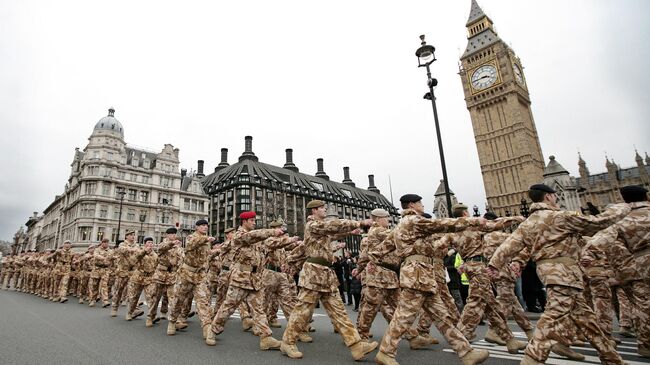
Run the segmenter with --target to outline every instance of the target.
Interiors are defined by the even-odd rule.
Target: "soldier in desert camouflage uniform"
[[[150,328],[156,319],[158,308],[158,304],[165,295],[171,301],[174,296],[173,290],[176,279],[176,273],[183,257],[183,252],[181,247],[181,243],[177,238],[177,229],[173,227],[167,229],[165,238],[158,248],[158,259],[156,269],[153,276],[151,301],[149,303],[147,319],[145,325]],[[167,314],[167,308],[163,303],[161,306],[161,314]]]
[[[517,273],[529,255],[537,264],[537,272],[547,289],[548,297],[545,311],[538,322],[532,338],[525,351],[525,355],[521,363],[525,365],[546,362],[554,340],[564,343],[570,342],[575,335],[577,327],[598,351],[601,362],[608,364],[623,364],[622,358],[615,350],[613,341],[608,340],[596,322],[595,314],[587,304],[582,294],[583,289],[582,272],[578,264],[580,249],[578,240],[581,235],[591,235],[613,223],[629,211],[629,207],[622,205],[615,206],[599,216],[581,216],[574,212],[561,211],[557,204],[557,196],[554,190],[543,184],[532,185],[529,191],[529,196],[533,203],[530,208],[531,214],[495,252],[489,263],[489,273],[495,279],[498,275],[498,270],[509,263],[512,257],[523,250],[527,250],[527,255],[521,255],[521,261],[513,261],[512,268]]]
[[[145,237],[143,248],[137,249],[133,255],[134,259],[134,270],[129,282],[128,293],[128,304],[127,313],[125,319],[129,321],[143,314],[144,310],[136,309],[141,295],[144,289],[145,295],[145,301],[149,307],[151,305],[152,289],[155,289],[152,285],[154,272],[156,268],[158,260],[158,256],[153,249],[153,237]]]
[[[127,230],[125,237],[125,241],[120,244],[117,248],[113,250],[113,254],[115,265],[115,269],[114,273],[116,277],[113,292],[111,316],[116,318],[118,310],[123,298],[128,291],[128,282],[133,273],[134,264],[133,259],[133,255],[138,251],[138,246],[135,241],[135,230]]]
[[[647,189],[640,186],[627,186],[620,189],[621,194],[631,210],[627,216],[612,226],[600,232],[589,241],[588,245],[592,245],[607,252],[609,261],[617,272],[617,278],[623,285],[630,300],[635,308],[634,312],[638,322],[638,353],[644,357],[650,357],[650,204],[648,200]]]
[[[107,307],[110,305],[109,298],[109,285],[110,273],[114,258],[112,252],[108,247],[109,239],[103,238],[99,246],[94,250],[93,257],[93,267],[90,278],[89,289],[89,306],[94,307],[99,295],[102,301],[102,307]]]
[[[585,298],[595,312],[597,321],[605,335],[611,340],[619,340],[612,337],[613,325],[612,294],[610,282],[614,274],[608,262],[605,252],[592,245],[585,246],[581,254],[581,263],[590,263],[584,267],[585,289]]]
[[[249,299],[253,320],[253,331],[260,336],[260,349],[265,350],[280,348],[280,342],[272,337],[272,332],[268,326],[265,309],[262,277],[263,263],[263,245],[267,244],[266,239],[275,236],[279,236],[285,233],[280,229],[261,229],[255,230],[255,212],[244,212],[240,214],[241,225],[235,234],[231,243],[236,253],[233,260],[235,264],[230,275],[230,282],[226,298],[213,319],[210,330],[205,343],[213,347],[216,343],[216,335],[222,333],[227,319],[233,314],[235,310],[244,300]],[[293,240],[288,239],[276,243],[280,246],[290,244]]]
[[[422,238],[438,233],[460,231],[475,226],[485,226],[484,219],[463,218],[457,219],[428,219],[423,217],[424,209],[420,195],[408,194],[399,198],[403,209],[401,220],[393,232],[394,238],[390,243],[385,244],[382,251],[373,255],[378,262],[391,251],[403,259],[400,274],[400,296],[396,311],[383,337],[379,352],[374,360],[381,365],[397,365],[395,357],[400,339],[412,325],[417,315],[423,310],[433,317],[435,325],[461,359],[465,365],[481,364],[490,354],[485,350],[473,349],[463,335],[455,326],[450,315],[446,312],[446,308],[437,292],[436,277],[433,259],[438,248]]]
[[[79,281],[77,289],[77,296],[79,300],[79,304],[83,304],[85,299],[89,299],[87,300],[90,301],[89,290],[90,276],[92,272],[92,268],[94,267],[93,254],[94,254],[95,246],[91,245],[88,248],[86,253],[79,258],[78,263],[79,277]]]
[[[63,243],[63,248],[57,250],[51,258],[57,262],[57,282],[59,283],[58,292],[54,299],[64,303],[67,301],[68,287],[71,271],[71,266],[73,258],[73,253],[71,249],[71,243],[68,239]]]
[[[634,338],[636,337],[635,330],[637,323],[636,317],[633,313],[634,309],[620,281],[617,281],[618,285],[612,288],[618,308],[617,315],[618,313],[619,330],[619,334],[624,337]]]

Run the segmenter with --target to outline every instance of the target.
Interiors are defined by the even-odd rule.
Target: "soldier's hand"
[[[512,217],[512,220],[511,225],[521,223],[526,220],[526,218],[522,216],[514,216],[516,217]]]
[[[181,245],[181,241],[180,240],[177,240],[173,241],[173,243],[175,246],[179,246]]]
[[[351,235],[357,235],[361,234],[362,230],[358,228],[350,232]]]
[[[290,242],[295,243],[300,241],[300,237],[298,236],[293,236],[290,241]]]
[[[487,270],[488,276],[492,279],[494,279],[498,278],[499,272],[497,269],[491,266],[488,266],[486,270]]]
[[[372,274],[376,272],[375,265],[371,262],[367,264],[365,270],[366,271],[370,274]]]
[[[511,270],[516,277],[519,277],[521,274],[521,267],[519,263],[515,262],[511,262],[509,266]]]
[[[485,218],[480,217],[476,218],[471,218],[478,222],[478,226],[481,228],[485,228],[487,226],[487,222],[488,222]]]
[[[365,220],[360,221],[360,225],[363,227],[371,227],[373,222],[371,219],[363,219]]]
[[[208,242],[210,242],[210,243],[216,240],[215,239],[215,238],[210,236],[209,238],[208,236]]]
[[[277,236],[281,236],[285,234],[285,231],[282,229],[279,228],[274,231],[276,231],[275,234]]]
[[[454,255],[456,253],[455,249],[452,248],[448,250],[447,255],[447,256],[451,256],[450,257]]]
[[[144,249],[145,252],[151,252],[153,248],[152,246],[145,246]]]

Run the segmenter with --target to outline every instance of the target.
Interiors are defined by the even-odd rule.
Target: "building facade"
[[[317,172],[313,176],[299,172],[298,168],[293,162],[293,149],[286,149],[286,162],[283,167],[275,166],[260,162],[252,149],[252,137],[245,136],[245,148],[237,163],[230,165],[227,156],[229,150],[221,149],[221,160],[214,172],[203,179],[203,188],[210,197],[210,212],[211,234],[223,238],[224,229],[238,226],[238,215],[244,211],[255,211],[257,215],[257,227],[267,227],[273,219],[281,218],[286,222],[289,234],[303,236],[307,213],[305,206],[310,200],[317,199],[326,201],[330,206],[334,206],[339,217],[355,220],[369,218],[371,211],[376,208],[383,208],[390,212],[394,223],[400,217],[397,210],[380,192],[374,183],[374,175],[369,175],[369,189],[358,188],[350,178],[348,167],[343,167],[345,179],[341,182],[332,182],[324,171],[323,159],[317,159]],[[350,239],[349,245],[352,250],[358,249],[358,240]]]
[[[537,132],[531,109],[531,103],[521,61],[510,47],[498,36],[489,17],[484,13],[475,0],[472,0],[469,18],[466,24],[468,32],[468,42],[466,50],[460,59],[461,63],[459,73],[463,87],[467,107],[469,111],[478,152],[484,185],[489,207],[495,213],[502,216],[518,210],[521,201],[530,185],[541,182],[543,178],[544,162]]]
[[[41,219],[42,227],[35,246],[41,249],[57,248],[66,240],[70,240],[74,247],[82,248],[108,237],[114,244],[118,239],[123,240],[126,230],[136,230],[139,242],[146,236],[152,236],[157,241],[162,240],[165,230],[171,226],[178,226],[182,238],[193,229],[195,220],[208,217],[209,198],[202,192],[201,183],[203,177],[203,161],[199,161],[196,172],[188,173],[186,169],[179,169],[179,150],[170,144],[165,144],[160,153],[128,145],[124,139],[124,130],[121,123],[114,116],[115,110],[111,108],[107,116],[100,119],[96,124],[84,150],[75,149],[69,178],[64,190],[45,210]]]
[[[555,160],[555,156],[549,156],[549,161],[544,170],[544,183],[554,189],[557,195],[557,202],[563,210],[581,212],[581,204],[579,196],[579,187],[575,178],[570,176],[569,172],[558,162]]]
[[[439,185],[434,194],[434,206],[433,213],[436,218],[447,218],[451,216],[450,212],[448,212],[445,186],[444,185],[444,180],[441,179]],[[454,193],[450,187],[450,198],[452,206],[458,203],[458,201]]]

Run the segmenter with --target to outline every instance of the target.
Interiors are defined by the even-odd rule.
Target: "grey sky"
[[[441,176],[430,103],[422,99],[427,80],[414,55],[421,33],[436,47],[437,62],[433,64],[434,76],[440,81],[436,91],[451,188],[462,202],[483,206],[485,198],[471,125],[459,79],[458,60],[467,43],[465,26],[471,1],[272,1],[224,2],[202,1],[168,2],[160,1],[23,1],[0,2],[0,120],[1,124],[0,239],[9,239],[34,211],[41,212],[65,187],[75,146],[84,148],[95,123],[114,105],[128,143],[158,151],[168,142],[179,148],[183,168],[195,168],[197,159],[205,159],[208,172],[218,163],[220,147],[230,148],[229,162],[233,163],[243,150],[244,135],[253,135],[253,150],[264,163],[283,164],[285,147],[294,148],[294,161],[302,172],[315,173],[317,157],[324,157],[326,173],[341,182],[343,165],[351,167],[351,176],[358,186],[367,187],[367,174],[375,173],[377,186],[388,196],[390,174],[395,198],[410,191],[423,195],[427,210],[432,210],[433,194]],[[494,22],[500,37],[510,44],[522,61],[544,156],[552,155],[576,176],[578,149],[592,172],[604,171],[605,152],[624,168],[634,165],[634,148],[650,152],[648,47],[650,1],[551,1],[479,0],[479,4]]]

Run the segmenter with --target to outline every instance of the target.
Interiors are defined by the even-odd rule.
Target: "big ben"
[[[543,178],[544,162],[537,132],[531,109],[528,87],[521,62],[512,49],[500,39],[493,26],[491,19],[483,13],[476,0],[472,0],[470,14],[467,24],[468,38],[467,48],[461,58],[460,75],[464,91],[466,104],[470,114],[487,198],[490,209],[499,215],[514,214],[520,210],[521,199],[525,197],[530,185],[542,182]]]

